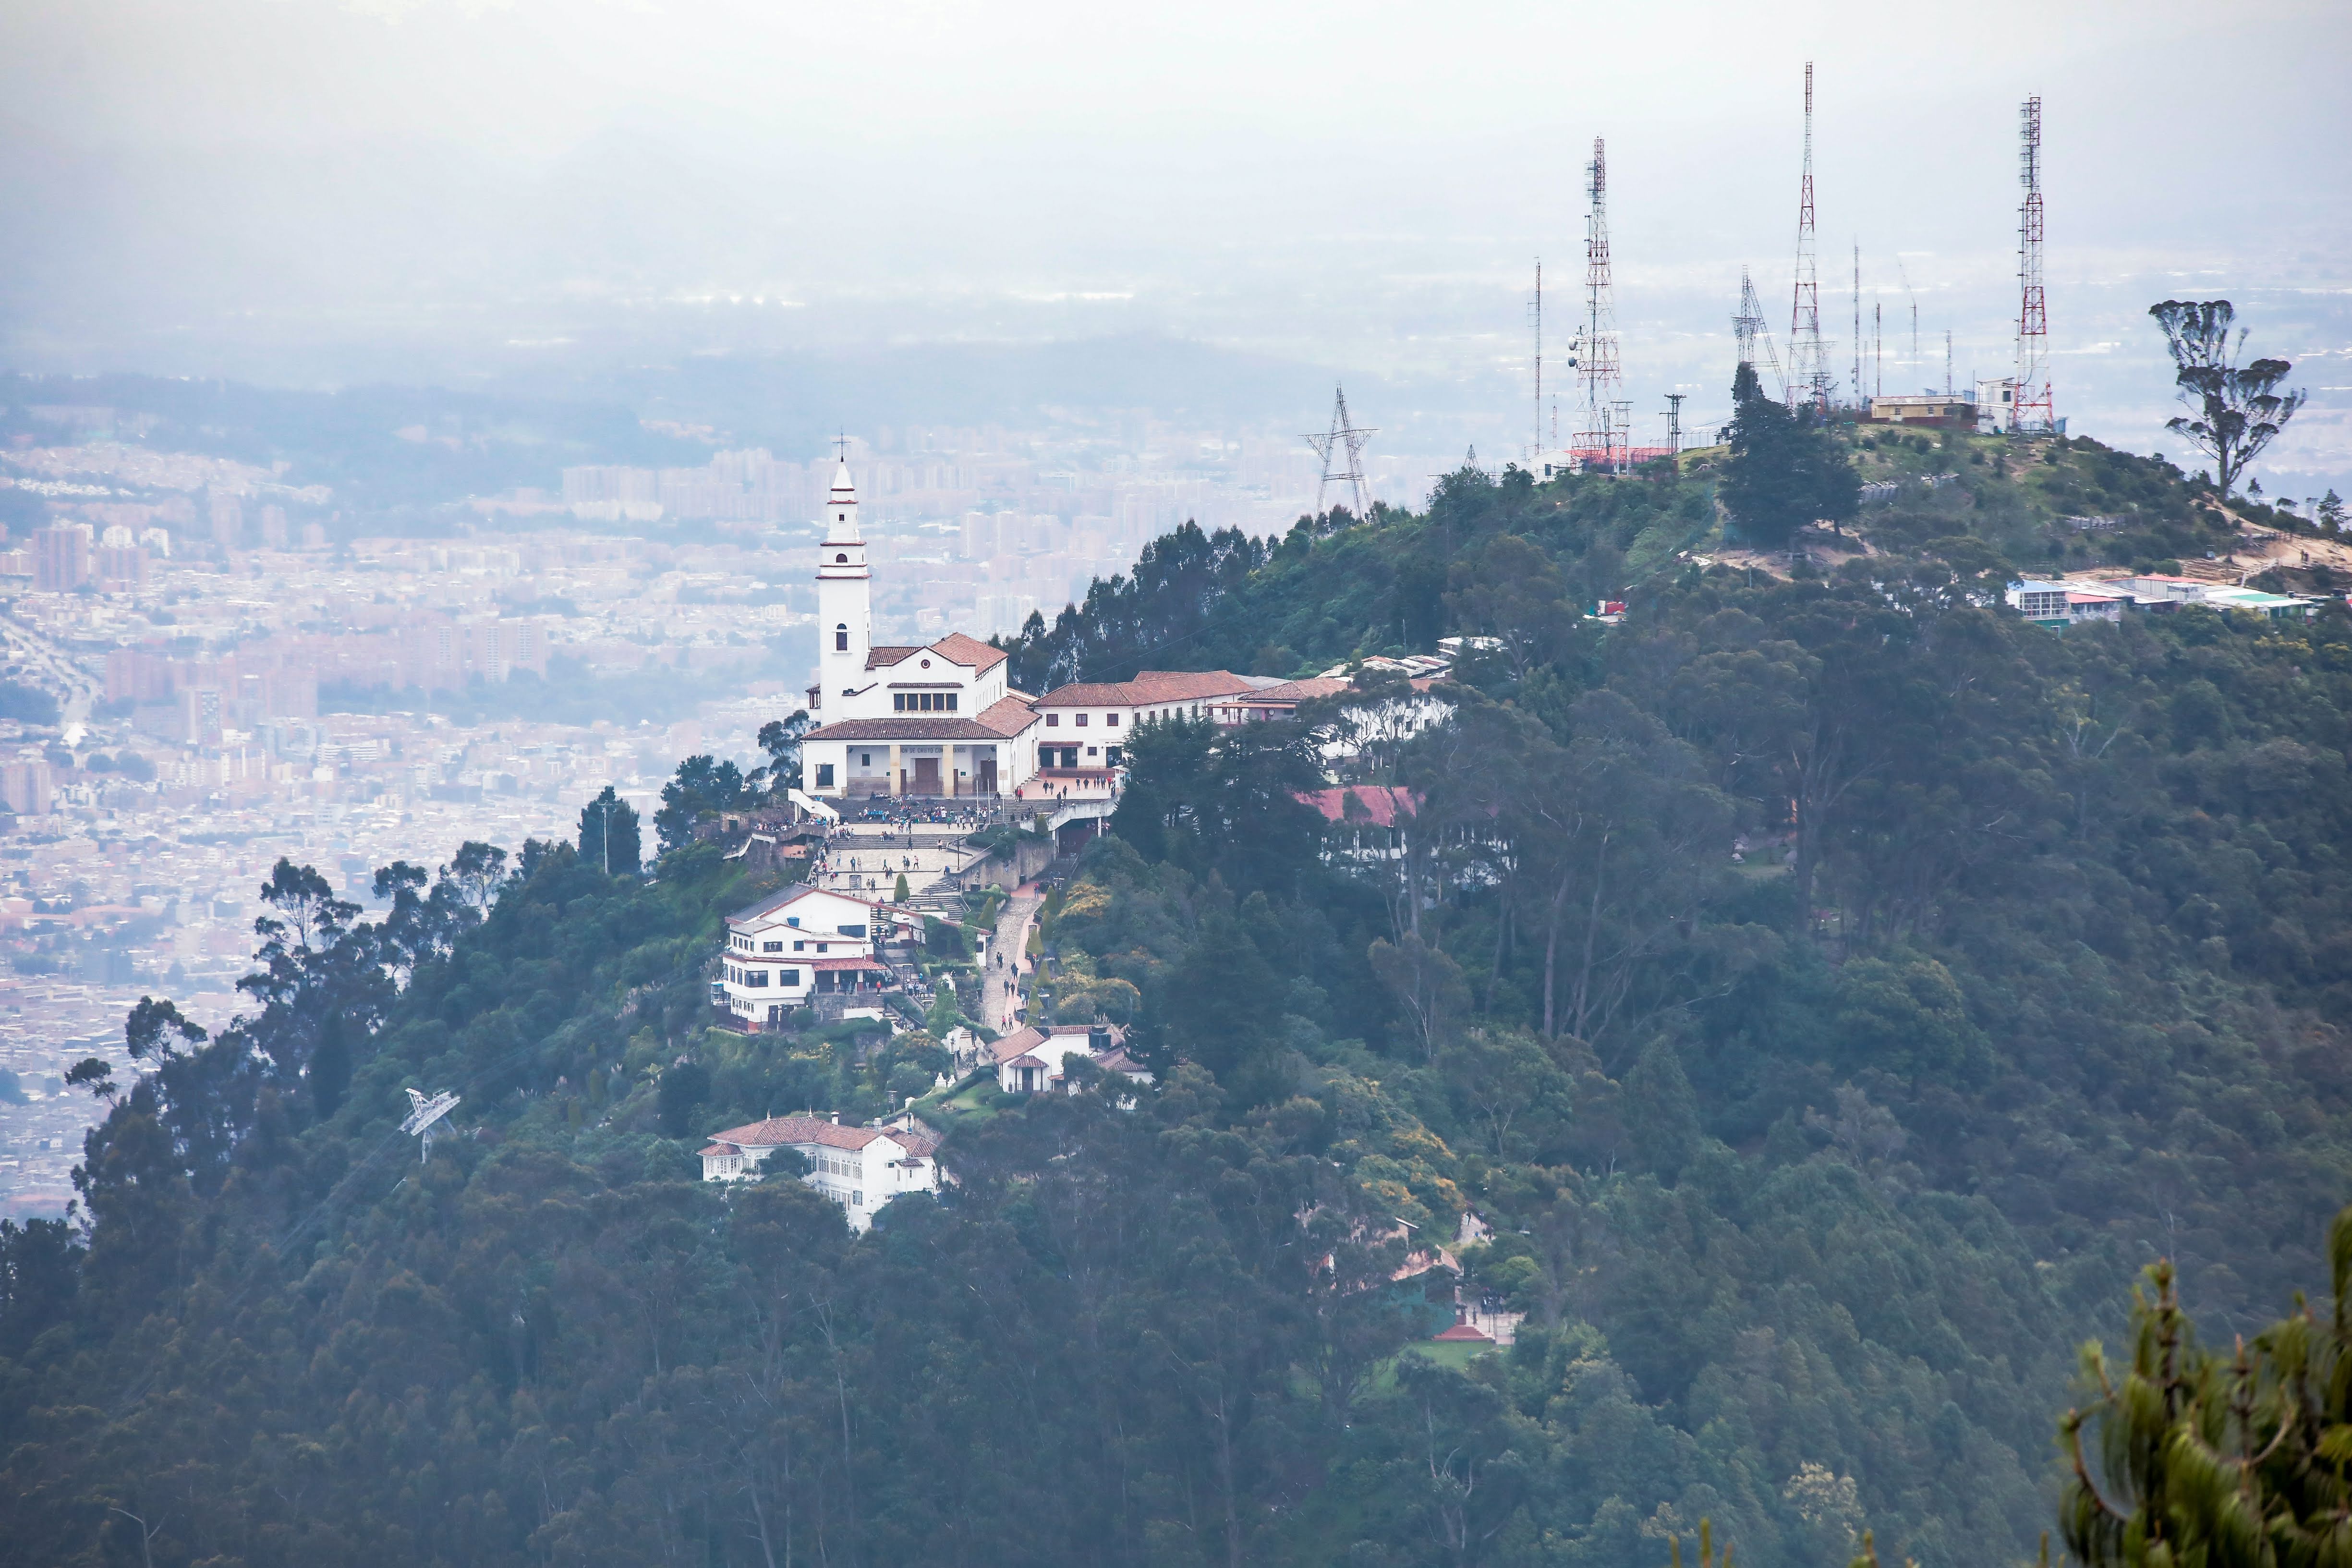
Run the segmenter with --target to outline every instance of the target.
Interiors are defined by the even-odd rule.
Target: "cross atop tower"
[[[839,460],[845,463],[846,458],[847,442],[845,431],[837,435],[835,442]]]

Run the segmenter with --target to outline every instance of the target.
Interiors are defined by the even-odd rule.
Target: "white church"
[[[876,647],[871,635],[871,580],[851,474],[844,462],[837,470],[827,504],[827,527],[816,573],[820,644],[819,681],[808,690],[808,710],[818,724],[803,741],[803,788],[814,796],[836,798],[889,795],[943,797],[1006,795],[1033,781],[1039,770],[1037,699],[1009,688],[1006,654],[986,643],[957,632],[926,647]]]

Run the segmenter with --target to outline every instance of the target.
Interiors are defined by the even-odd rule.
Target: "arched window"
[[[836,652],[845,652],[849,650],[848,631],[845,623],[837,625],[835,636],[835,647]]]
[[[845,552],[840,552],[836,554],[836,563],[846,563],[847,558]]]

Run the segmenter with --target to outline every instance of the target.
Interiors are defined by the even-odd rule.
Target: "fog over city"
[[[1825,359],[1849,393],[1862,316],[1864,393],[1968,387],[2014,364],[2019,103],[2042,99],[2052,385],[2072,431],[2197,466],[2170,435],[2172,372],[2150,303],[2223,295],[2311,400],[2249,475],[2286,499],[2352,487],[2351,16],[2341,5],[1640,6],[792,6],[551,0],[31,0],[0,16],[1,596],[7,597],[5,921],[12,964],[0,984],[0,1207],[53,1214],[91,1103],[61,1082],[71,1060],[120,1049],[122,1008],[157,988],[215,1025],[239,1006],[260,879],[287,855],[364,902],[375,866],[565,834],[607,784],[649,816],[679,758],[701,752],[754,764],[758,726],[800,704],[816,653],[810,556],[835,461],[855,472],[874,550],[877,638],[1003,634],[1056,611],[1184,520],[1274,535],[1318,504],[1319,464],[1304,442],[1345,384],[1379,500],[1412,507],[1471,451],[1490,472],[1560,441],[1575,415],[1564,353],[1583,310],[1586,162],[1605,137],[1617,313],[1635,447],[1663,443],[1670,393],[1694,445],[1727,420],[1741,268],[1786,334],[1807,62],[1813,62]],[[1531,295],[1541,260],[1550,370],[1537,401]]]
[[[2151,450],[2169,389],[2147,303],[2210,288],[2232,295],[2266,351],[2307,363],[2315,403],[2268,460],[2294,492],[2352,471],[2342,416],[2347,351],[2347,20],[2341,6],[1998,5],[1929,16],[1855,5],[1622,7],[1207,6],[1112,12],[1080,5],[816,7],[402,0],[16,6],[1,69],[0,182],[14,221],[0,279],[6,363],[25,370],[131,370],[322,387],[377,380],[672,402],[748,437],[807,439],[845,421],[1024,422],[1041,405],[1177,406],[1290,431],[1317,423],[1316,387],[1343,373],[1387,451],[1508,453],[1529,438],[1528,293],[1540,255],[1561,342],[1581,274],[1583,163],[1605,135],[1627,389],[1645,422],[1678,387],[1700,416],[1725,412],[1730,315],[1744,263],[1785,329],[1806,59],[1818,61],[1821,252],[1830,363],[1851,370],[1853,248],[1860,247],[1864,307],[1885,306],[1885,383],[1940,386],[1948,330],[1958,377],[2001,374],[2014,314],[2017,103],[2044,98],[2052,334],[2061,407],[2077,428]]]

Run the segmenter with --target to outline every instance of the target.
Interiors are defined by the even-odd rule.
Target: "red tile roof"
[[[950,634],[930,646],[934,649],[953,661],[966,665],[977,671],[983,671],[993,668],[1008,657],[1004,650],[959,632]]]
[[[919,647],[879,646],[870,648],[865,667],[869,670],[890,667],[921,650]]]
[[[1317,809],[1328,823],[1358,822],[1385,827],[1395,826],[1400,816],[1409,819],[1416,816],[1421,801],[1415,793],[1402,786],[1356,785],[1308,792],[1297,796],[1302,803]]]
[[[1285,682],[1244,694],[1237,694],[1239,700],[1245,705],[1292,706],[1302,700],[1332,696],[1350,689],[1352,683],[1346,679],[1318,677]]]
[[[1143,671],[1129,681],[1114,683],[1075,683],[1058,688],[1037,700],[1040,707],[1066,708],[1091,707],[1146,707],[1159,704],[1223,697],[1253,690],[1252,683],[1245,678],[1223,670],[1207,672]]]
[[[1434,1342],[1464,1342],[1494,1343],[1492,1337],[1466,1322],[1458,1322],[1433,1337]]]
[[[844,958],[820,957],[807,963],[814,971],[835,972],[855,971],[887,971],[887,965],[869,957],[856,956]],[[777,958],[771,962],[790,963],[801,962],[788,958]]]
[[[884,1136],[899,1137],[872,1128],[840,1126],[824,1118],[805,1114],[769,1119],[712,1134],[713,1142],[745,1147],[769,1147],[801,1144],[814,1144],[850,1151],[860,1150],[872,1142]]]
[[[1037,721],[1025,701],[1010,695],[970,718],[938,715],[895,715],[886,718],[846,720],[821,727],[806,735],[803,741],[888,742],[994,742],[1014,737]]]

